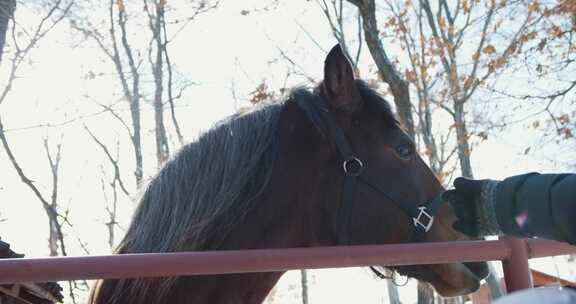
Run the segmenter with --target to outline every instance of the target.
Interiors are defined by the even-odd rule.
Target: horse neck
[[[226,304],[258,304],[263,302],[271,290],[281,277],[283,272],[268,273],[234,274],[223,275],[199,276],[181,278],[167,303],[203,303]]]
[[[307,236],[308,225],[302,219],[307,217],[299,216],[298,210],[288,210],[297,208],[298,204],[292,204],[292,208],[283,208],[289,206],[287,200],[280,199],[274,202],[266,200],[258,202],[257,206],[247,215],[245,220],[227,237],[220,248],[226,250],[300,247],[314,245],[314,240]],[[200,276],[181,278],[176,285],[172,298],[169,303],[212,303],[223,304],[232,303],[245,304],[262,303],[271,290],[285,272],[273,272],[271,273],[257,273],[207,276]]]
[[[334,187],[335,181],[327,177],[338,176],[332,169],[323,168],[326,164],[325,155],[318,148],[320,137],[304,130],[293,131],[289,128],[297,118],[289,116],[299,111],[285,111],[281,122],[279,151],[273,167],[274,168],[266,188],[252,205],[239,224],[214,246],[209,247],[227,250],[305,247],[324,245],[334,245],[334,216],[326,216],[334,212],[326,202],[339,202],[339,192]],[[189,277],[181,279],[177,287],[177,294],[182,296],[183,301],[172,301],[168,303],[261,303],[280,278],[284,272],[262,273]]]
[[[326,200],[326,193],[319,184],[314,182],[322,180],[321,171],[309,165],[306,178],[294,178],[289,180],[289,168],[277,168],[278,174],[273,174],[268,187],[242,221],[224,240],[219,248],[226,250],[283,248],[306,247],[322,245],[333,245],[332,238],[333,233],[325,215],[326,211],[319,207],[319,202]],[[185,303],[261,303],[280,278],[284,272],[274,272],[272,273],[262,273],[190,277],[180,281],[177,294],[181,294],[186,299]],[[190,301],[190,297],[194,297],[197,301]]]

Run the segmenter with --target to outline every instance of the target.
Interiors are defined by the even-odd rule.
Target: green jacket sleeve
[[[498,223],[502,231],[506,234],[524,237],[537,237],[551,239],[576,244],[576,174],[545,174],[531,173],[508,178],[497,184],[495,191],[494,204]]]

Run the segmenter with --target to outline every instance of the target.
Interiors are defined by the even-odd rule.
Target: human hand
[[[479,224],[481,221],[482,211],[481,213],[482,206],[478,206],[483,203],[482,201],[482,192],[484,184],[490,180],[476,180],[460,177],[454,181],[454,189],[445,192],[443,198],[450,203],[457,217],[457,221],[453,224],[453,228],[469,236],[476,237],[482,236],[480,234]]]

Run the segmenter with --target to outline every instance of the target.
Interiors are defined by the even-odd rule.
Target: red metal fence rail
[[[489,241],[446,242],[406,244],[279,249],[197,252],[134,254],[75,257],[60,257],[13,259],[0,260],[0,284],[14,283],[107,278],[146,277],[238,273],[282,271],[298,269],[309,269],[347,267],[376,265],[389,266],[499,260],[503,262],[508,291],[532,287],[528,266],[528,258],[532,258],[566,254],[576,254],[576,247],[561,243],[541,240],[524,240],[505,238],[499,240]]]

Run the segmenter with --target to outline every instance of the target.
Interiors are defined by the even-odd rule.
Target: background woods
[[[34,255],[98,254],[110,252],[124,232],[137,196],[148,180],[176,150],[218,120],[245,107],[281,98],[288,87],[311,84],[322,78],[320,62],[334,42],[340,42],[359,75],[393,103],[405,127],[440,180],[447,186],[458,175],[483,178],[498,178],[527,171],[573,171],[576,125],[574,36],[576,28],[576,5],[571,1],[430,1],[318,0],[310,1],[126,0],[92,1],[76,0],[0,1],[0,235],[16,249]],[[439,299],[424,285],[397,288],[393,282],[377,282],[364,270],[342,270],[333,272],[296,272],[287,274],[280,285],[269,295],[268,302],[350,302],[362,295],[365,303],[459,303],[465,299]],[[86,282],[69,282],[66,303],[83,302],[88,288]],[[363,292],[339,294],[337,285],[356,280]],[[563,276],[574,279],[576,275],[567,271]]]

